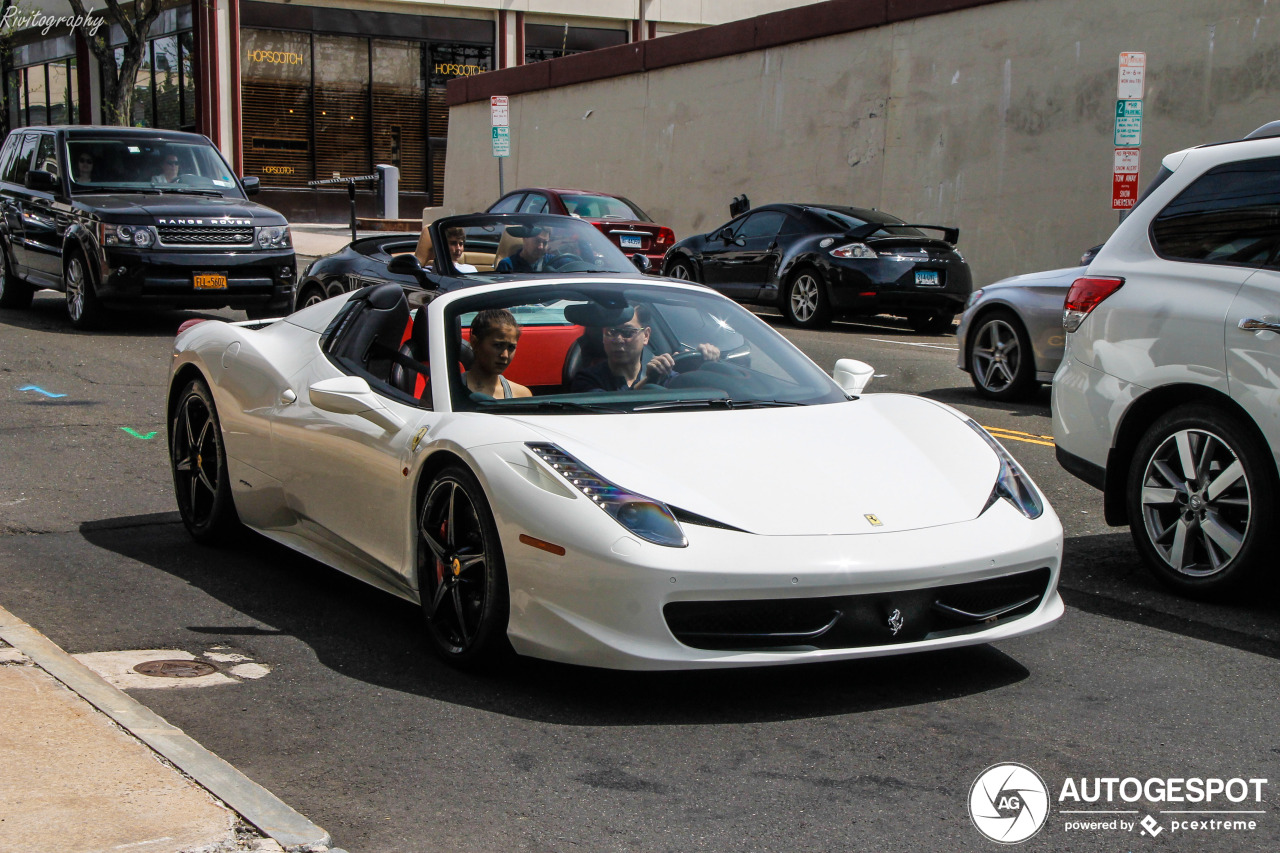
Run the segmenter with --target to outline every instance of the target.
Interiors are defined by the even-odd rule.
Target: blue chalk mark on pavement
[[[60,398],[68,396],[64,394],[51,392],[34,385],[27,385],[17,389],[20,391],[35,391],[50,398]]]

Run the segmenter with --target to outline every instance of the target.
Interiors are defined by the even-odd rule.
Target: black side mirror
[[[59,183],[57,177],[48,171],[42,170],[31,170],[27,172],[24,183],[25,187],[32,190],[49,192],[56,191]]]
[[[256,176],[247,176],[242,179],[242,186],[244,191],[247,196],[251,196],[257,194],[260,190],[260,179]]]
[[[387,266],[388,272],[392,274],[413,276],[420,279],[424,271],[415,255],[411,253],[397,254],[391,259]]]
[[[632,262],[640,272],[645,273],[649,272],[651,265],[648,257],[640,253],[636,253],[631,256]]]

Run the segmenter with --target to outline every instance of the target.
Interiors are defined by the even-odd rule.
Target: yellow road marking
[[[1051,436],[1033,434],[992,426],[984,426],[985,429],[999,439],[1006,439],[1052,447],[1055,446]]]

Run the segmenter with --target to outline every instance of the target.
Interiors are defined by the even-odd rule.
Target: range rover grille
[[[160,241],[167,245],[252,245],[254,241],[254,231],[251,227],[167,226],[160,226],[158,230]]]

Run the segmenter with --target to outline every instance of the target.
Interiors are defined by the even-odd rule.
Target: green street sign
[[[1116,102],[1114,142],[1115,147],[1139,147],[1141,143],[1142,115],[1142,99],[1121,99]]]
[[[510,157],[510,127],[492,127],[492,149],[494,157]]]

